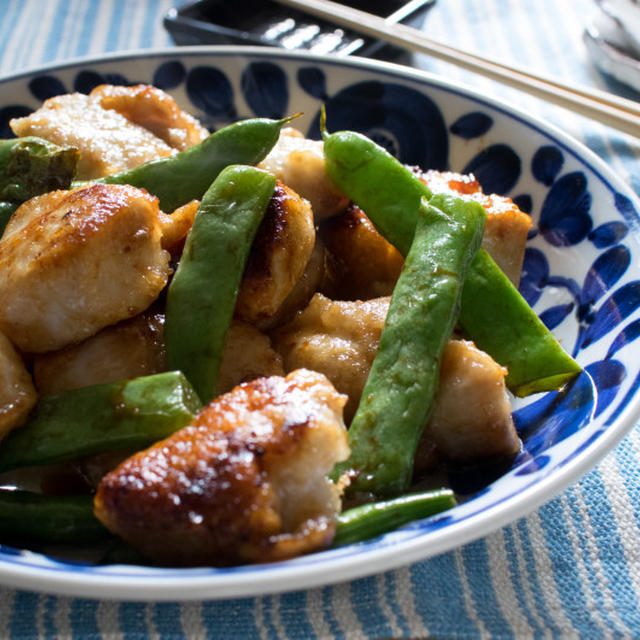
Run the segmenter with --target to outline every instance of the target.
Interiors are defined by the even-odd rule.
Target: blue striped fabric
[[[0,637],[16,639],[47,638],[111,639],[246,638],[619,638],[640,637],[640,432],[636,428],[595,470],[529,516],[469,545],[417,564],[354,582],[305,591],[250,599],[183,603],[126,603],[69,598],[0,588]],[[572,82],[611,88],[636,99],[639,95],[601,76],[589,62],[581,40],[583,26],[594,6],[591,0],[521,2],[517,0],[439,0],[425,20],[424,29],[432,37]],[[162,26],[162,16],[176,0],[0,0],[0,76],[49,62],[112,51],[167,46],[172,44]],[[573,114],[423,56],[415,56],[413,64],[500,97],[542,117],[584,142],[640,193],[640,145],[636,141]]]

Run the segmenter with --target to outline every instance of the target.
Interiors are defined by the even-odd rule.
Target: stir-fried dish
[[[291,120],[243,120],[211,134],[161,90],[147,86],[121,87],[102,85],[90,93],[52,97],[31,115],[10,121],[16,138],[0,142],[0,541],[37,549],[60,543],[77,547],[99,542],[139,554],[136,561],[175,565],[234,564],[282,559],[364,539],[456,505],[454,491],[442,484],[443,472],[510,464],[522,446],[511,416],[511,397],[560,388],[580,371],[517,292],[530,220],[508,197],[484,193],[474,176],[404,166],[372,141],[354,132],[323,133],[323,140],[307,140]]]

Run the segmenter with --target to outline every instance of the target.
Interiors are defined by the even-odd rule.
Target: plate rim
[[[636,396],[598,438],[595,446],[588,446],[555,472],[488,510],[433,532],[426,550],[420,536],[352,555],[322,556],[332,552],[321,552],[293,560],[266,565],[247,565],[228,572],[214,568],[182,569],[133,567],[114,574],[75,569],[73,563],[65,563],[63,567],[41,565],[37,566],[11,561],[9,555],[0,551],[0,582],[9,586],[62,595],[101,598],[116,598],[123,601],[182,601],[257,596],[306,589],[353,580],[399,567],[455,549],[487,535],[520,517],[524,517],[555,496],[590,470],[615,447],[640,419],[640,393],[635,389]],[[577,159],[588,166],[607,187],[628,196],[640,212],[640,200],[631,187],[619,177],[607,163],[588,147],[553,124],[502,99],[433,73],[390,62],[350,56],[344,58],[268,47],[232,45],[199,45],[112,52],[45,64],[0,77],[0,85],[38,74],[130,59],[179,58],[207,55],[312,60],[324,65],[384,72],[434,86],[486,105],[522,122],[559,143]],[[640,244],[640,216],[636,228],[629,230]]]

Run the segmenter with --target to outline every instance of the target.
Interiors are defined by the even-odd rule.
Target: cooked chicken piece
[[[380,335],[387,315],[389,298],[379,298],[363,302],[333,301],[318,293],[312,299],[307,307],[295,316],[291,322],[273,333],[273,343],[275,348],[283,357],[285,372],[303,367],[324,373],[341,393],[345,393],[350,398],[344,409],[345,422],[350,422],[356,409],[373,360],[377,352]]]
[[[253,325],[263,322],[275,314],[289,295],[304,272],[313,250],[315,242],[315,230],[312,212],[308,202],[299,196],[289,188],[278,182],[261,224],[254,240],[238,295],[236,306],[236,314]]]
[[[157,373],[165,370],[165,351],[162,336],[164,318],[162,314],[149,312],[108,327],[79,344],[68,347],[62,350],[35,356],[33,364],[34,382],[40,394],[46,395],[95,384],[114,382]]]
[[[362,210],[351,203],[343,212],[322,224],[320,233],[327,247],[327,272],[322,291],[333,298],[351,300],[368,299],[391,294],[404,260],[397,250],[380,235]],[[423,173],[415,169],[434,193],[451,193],[479,201],[485,208],[488,214],[482,244],[513,283],[517,286],[520,278],[528,233],[531,223],[530,217],[521,211],[511,199],[499,196],[483,194],[480,185],[472,175],[464,175],[448,172],[430,171]]]
[[[315,293],[319,289],[325,273],[325,246],[317,235],[313,250],[306,267],[302,275],[275,314],[268,318],[257,323],[257,327],[263,331],[269,331],[291,320],[296,313],[306,307]]]
[[[40,394],[44,395],[95,384],[114,382],[160,372],[166,370],[166,353],[163,336],[164,314],[148,311],[132,319],[107,327],[79,344],[71,346],[59,351],[36,355],[33,362],[34,383]],[[243,382],[270,375],[284,375],[281,356],[272,348],[269,338],[252,325],[234,319],[227,334],[220,370],[217,395],[224,393]]]
[[[91,91],[90,97],[95,99],[102,108],[116,111],[121,114],[129,121],[151,132],[174,149],[183,150],[203,141],[209,134],[208,130],[204,127],[192,116],[180,109],[173,98],[160,89],[149,85],[140,84],[133,86],[100,85]]]
[[[367,216],[356,205],[352,204],[340,214],[323,223],[320,229],[320,234],[324,241],[327,249],[326,272],[322,289],[330,298],[346,300],[367,300],[391,294],[398,278],[404,262],[402,255],[379,234]]]
[[[104,109],[97,98],[78,93],[57,96],[46,100],[38,110],[26,117],[10,120],[10,126],[17,137],[37,136],[57,144],[76,147],[81,154],[77,170],[77,179],[92,179],[127,170],[148,161],[171,155],[177,151],[144,127],[131,122],[117,111]]]
[[[519,442],[511,416],[511,408],[504,381],[506,371],[470,342],[451,339],[445,349],[441,367],[439,388],[434,401],[434,410],[423,437],[420,456],[424,467],[427,459],[432,463],[437,457],[457,462],[516,453]],[[365,301],[332,301],[317,293],[306,309],[297,315],[292,322],[273,333],[274,346],[283,356],[285,371],[302,367],[313,369],[326,375],[339,392],[347,394],[349,398],[344,414],[348,425],[357,407],[376,352],[388,309],[389,297]]]
[[[169,255],[161,246],[161,232],[157,199],[146,192],[126,185],[93,184],[67,192],[55,192],[37,197],[21,205],[12,218],[0,242],[0,327],[21,351],[40,353],[59,349],[85,339],[107,326],[141,313],[155,300],[167,282],[169,271]]]
[[[487,219],[483,236],[482,246],[492,257],[512,283],[517,287],[520,281],[528,235],[531,225],[531,218],[520,210],[516,204],[509,198],[500,196],[494,194],[490,195],[474,194],[472,197],[480,202],[487,212]]]
[[[453,172],[433,170],[424,171],[416,167],[411,168],[427,185],[432,192],[437,193],[448,193],[462,195],[471,195],[482,192],[482,188],[480,184],[473,174],[460,174]]]
[[[7,337],[0,332],[0,439],[7,435],[10,430],[21,425],[26,419],[30,411],[37,401],[37,395],[30,376],[21,357]]]
[[[442,458],[453,463],[465,463],[484,458],[495,458],[515,456],[520,448],[520,442],[511,417],[511,407],[504,379],[507,372],[487,354],[479,349],[471,342],[463,340],[450,340],[445,348],[441,362],[439,387],[433,412],[422,438],[435,443]]]
[[[176,210],[169,215],[161,212],[159,217],[162,233],[162,247],[168,250],[172,255],[181,252],[185,240],[193,224],[200,203],[196,199],[176,209]]]
[[[239,320],[234,320],[227,333],[221,363],[216,393],[220,395],[229,391],[239,384],[261,377],[276,375],[284,375],[284,371],[281,357],[272,347],[269,338],[252,325]]]
[[[451,172],[442,172],[432,170],[419,174],[434,193],[451,193],[472,198],[478,201],[487,210],[487,217],[482,245],[493,258],[514,285],[519,285],[528,233],[531,225],[531,218],[520,210],[518,206],[509,198],[493,194],[484,194],[480,185],[473,175],[464,175]]]
[[[335,215],[348,204],[349,198],[336,187],[326,173],[323,146],[323,142],[308,139],[298,130],[289,127],[283,129],[277,143],[268,155],[258,166],[273,174],[292,189],[310,202],[316,221]]]
[[[130,458],[103,479],[95,496],[95,514],[108,528],[147,556],[159,562],[175,565],[204,564],[227,564],[281,559],[320,549],[330,543],[340,508],[339,489],[325,477],[337,461],[345,460],[349,452],[341,411],[345,400],[320,373],[300,370],[283,377],[262,378],[242,385],[206,406],[191,424],[167,439]]]

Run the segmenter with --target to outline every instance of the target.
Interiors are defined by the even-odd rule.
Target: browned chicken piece
[[[451,339],[445,350],[441,368],[439,388],[435,398],[433,415],[426,429],[421,448],[422,467],[442,458],[456,462],[489,457],[516,452],[519,442],[511,416],[511,408],[504,381],[506,371],[488,355],[478,349],[470,342]],[[371,365],[376,354],[389,305],[389,297],[365,301],[332,301],[318,293],[306,309],[298,314],[291,323],[273,333],[274,346],[283,356],[285,371],[301,367],[313,369],[326,375],[339,392],[347,394],[349,399],[344,411],[345,421],[349,424],[358,405]]]
[[[473,194],[473,198],[479,201],[488,213],[482,243],[483,248],[488,252],[512,283],[517,287],[520,281],[528,235],[531,225],[531,218],[520,210],[516,204],[509,198],[496,195]]]
[[[58,350],[83,340],[105,327],[136,315],[148,308],[166,284],[169,273],[169,253],[161,248],[161,231],[157,199],[146,192],[127,185],[94,184],[66,192],[54,192],[34,198],[21,205],[12,217],[0,242],[0,328],[21,351],[39,353]]]
[[[91,91],[90,97],[95,99],[102,108],[115,111],[121,114],[129,121],[151,132],[174,149],[183,150],[203,141],[209,134],[208,130],[199,123],[194,117],[180,109],[172,97],[160,89],[149,85],[140,84],[133,86],[100,85]]]
[[[267,320],[277,312],[292,291],[304,272],[312,253],[315,242],[315,229],[312,212],[309,203],[289,188],[278,181],[275,190],[254,240],[239,291],[236,306],[236,314],[242,319],[253,324],[258,324]]]
[[[326,221],[320,226],[320,234],[327,248],[326,271],[322,289],[330,298],[348,300],[365,300],[390,295],[398,278],[404,262],[402,255],[378,233],[370,220],[358,206],[351,204],[341,214]]]
[[[488,252],[515,286],[519,285],[528,234],[531,224],[531,218],[521,210],[510,198],[492,194],[484,194],[480,185],[473,175],[464,175],[456,173],[431,170],[419,173],[429,188],[435,193],[451,193],[472,198],[478,201],[487,211],[487,217],[482,245]]]
[[[364,212],[352,203],[341,213],[321,225],[320,234],[327,248],[327,269],[322,291],[332,298],[349,300],[368,299],[392,294],[404,260],[397,250],[379,234]],[[515,285],[519,283],[531,219],[509,198],[483,194],[480,184],[472,175],[465,175],[449,172],[429,171],[424,173],[414,168],[434,193],[451,193],[479,201],[488,212],[482,245]]]
[[[350,422],[356,409],[373,360],[377,352],[380,336],[387,314],[389,302],[388,298],[381,298],[364,301],[333,301],[318,293],[312,299],[307,307],[295,316],[290,323],[272,333],[274,347],[283,357],[285,372],[304,367],[325,374],[338,390],[350,398],[344,409],[345,422]]]
[[[324,244],[317,235],[315,245],[304,272],[275,314],[264,320],[257,323],[257,327],[262,331],[270,331],[290,321],[297,312],[305,308],[315,293],[319,289],[325,275],[325,257],[326,253]]]
[[[28,116],[10,120],[10,126],[18,137],[37,136],[59,145],[76,147],[80,152],[80,157],[76,178],[85,180],[98,178],[117,172],[128,170],[145,162],[172,155],[177,151],[145,128],[129,121],[126,117],[114,110],[103,109],[97,98],[78,93],[57,96],[46,100],[38,110]]]
[[[35,356],[33,363],[33,371],[34,381],[39,393],[45,395],[95,384],[114,382],[157,373],[165,370],[165,352],[163,338],[164,315],[158,313],[148,312],[106,328],[79,344],[68,347],[60,351],[51,352]]]
[[[273,174],[303,197],[310,201],[316,221],[330,217],[341,211],[348,203],[349,199],[331,180],[326,173],[323,146],[323,142],[305,138],[301,132],[288,126],[282,130],[278,141],[266,158],[258,166]]]
[[[167,439],[130,458],[103,479],[96,494],[94,505],[97,517],[113,532],[153,560],[170,565],[211,564],[215,565],[283,559],[323,548],[331,542],[340,505],[339,489],[325,477],[336,463],[347,458],[349,451],[341,411],[345,400],[321,374],[300,369],[283,377],[262,378],[242,385],[206,406],[191,424]]]
[[[162,234],[162,247],[167,250],[173,255],[181,253],[185,240],[193,225],[197,211],[199,207],[199,201],[194,200],[174,210],[171,214],[166,214],[161,211],[159,217]]]
[[[471,342],[463,340],[450,340],[445,348],[441,362],[439,386],[432,414],[422,438],[436,443],[440,456],[445,460],[456,463],[467,463],[483,458],[495,458],[515,456],[520,448],[520,442],[512,420],[510,403],[505,383],[506,369],[498,364],[487,354],[479,349]]]
[[[163,336],[164,315],[158,312],[148,311],[134,318],[108,327],[82,342],[59,351],[36,355],[33,359],[33,375],[36,388],[41,396],[90,385],[113,382],[158,373],[166,369],[166,353]],[[227,392],[239,384],[260,377],[284,374],[281,356],[272,348],[269,338],[252,325],[239,320],[233,320],[226,337],[216,395]]]
[[[21,357],[7,337],[0,332],[0,440],[10,431],[24,422],[37,399],[37,395],[31,377],[26,368]]]
[[[274,375],[284,375],[284,371],[281,357],[272,347],[269,338],[251,324],[238,320],[233,320],[226,335],[219,374],[216,395],[226,393],[241,383],[250,381],[259,377],[266,377]]]

